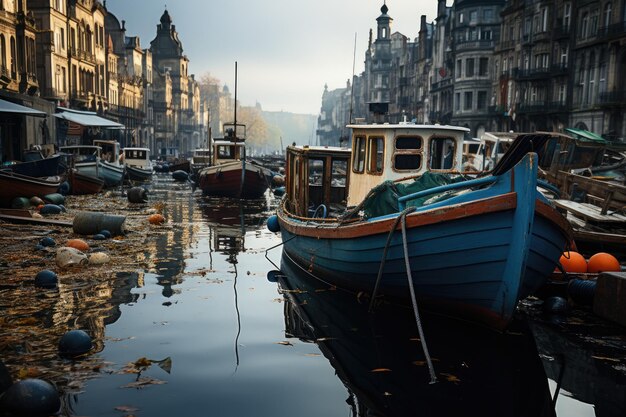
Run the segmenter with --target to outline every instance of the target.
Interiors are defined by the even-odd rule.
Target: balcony
[[[626,22],[621,22],[619,23],[599,28],[597,35],[598,39],[605,41],[614,39],[619,37],[623,37],[626,33]]]
[[[448,78],[435,83],[431,84],[431,91],[436,90],[442,89],[448,87],[452,85],[452,79],[450,78]]]
[[[536,101],[525,103],[518,103],[516,108],[516,112],[520,114],[535,114],[558,113],[564,113],[568,111],[568,108],[566,104],[562,102]]]
[[[66,98],[67,94],[68,93],[62,92],[54,88],[47,88],[43,90],[42,94],[44,98],[49,99],[61,100]]]
[[[455,51],[458,52],[468,50],[490,50],[494,48],[495,44],[494,40],[475,40],[473,41],[469,41],[457,42],[455,45]]]
[[[521,80],[535,80],[549,78],[551,74],[551,68],[543,68],[521,69],[517,68],[515,72],[514,68],[514,78]]]

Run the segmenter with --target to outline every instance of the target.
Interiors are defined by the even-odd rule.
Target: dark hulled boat
[[[29,198],[35,196],[42,197],[57,192],[60,185],[59,179],[45,179],[26,176],[12,172],[0,170],[0,205],[10,205],[13,199],[19,197],[24,197]]]

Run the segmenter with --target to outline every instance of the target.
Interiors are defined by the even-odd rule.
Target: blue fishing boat
[[[291,147],[287,149],[286,194],[274,220],[268,222],[281,232],[285,252],[305,269],[328,283],[357,292],[364,292],[403,302],[409,300],[411,285],[419,302],[429,309],[482,323],[503,330],[512,318],[518,302],[538,289],[552,272],[571,237],[571,227],[538,189],[537,170],[538,155],[529,151],[542,145],[540,134],[522,138],[507,157],[503,158],[490,175],[471,179],[462,172],[463,136],[467,130],[459,127],[404,124],[394,125],[352,125],[352,150],[327,148]]]
[[[123,179],[124,169],[117,161],[117,156],[103,154],[101,146],[91,145],[73,145],[59,148],[61,152],[67,154],[72,155],[73,161],[73,165],[81,174],[102,179],[106,188],[119,185]]]

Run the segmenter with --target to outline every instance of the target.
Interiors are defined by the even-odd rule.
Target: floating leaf
[[[310,357],[320,357],[321,355],[317,353],[308,353],[303,356]]]
[[[448,382],[459,383],[460,381],[460,379],[454,375],[445,373],[440,374],[445,377]]]
[[[143,367],[149,367],[152,363],[152,361],[151,360],[144,357],[143,357],[141,358],[140,358],[133,363],[134,366],[138,368]]]
[[[139,409],[134,407],[128,406],[118,406],[114,408],[116,411],[127,412],[132,412],[139,411]]]
[[[295,346],[290,342],[286,341],[282,341],[280,342],[276,342],[276,344],[287,346]]]
[[[135,381],[125,385],[121,387],[124,388],[135,388],[140,389],[150,385],[162,385],[168,383],[165,381],[159,380],[154,378],[144,377],[142,377]]]
[[[371,370],[372,373],[376,373],[391,372],[391,369],[385,368],[378,368]]]

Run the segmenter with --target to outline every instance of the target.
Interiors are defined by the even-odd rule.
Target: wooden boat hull
[[[60,181],[50,181],[43,179],[25,176],[12,172],[0,171],[0,205],[4,205],[9,206],[14,198],[19,197],[24,197],[29,198],[35,196],[42,197],[49,194],[56,193],[60,185]]]
[[[169,171],[172,172],[179,170],[180,170],[184,171],[188,173],[191,172],[191,165],[190,161],[185,161],[173,163],[170,163],[168,166]]]
[[[55,155],[50,157],[32,161],[18,163],[9,167],[12,171],[22,175],[33,177],[46,177],[59,175],[60,171],[60,155]]]
[[[239,162],[233,162],[235,163],[208,167],[199,172],[199,186],[205,195],[236,198],[251,199],[261,198],[269,187],[269,180],[268,179],[269,171],[256,165],[248,163],[245,164],[244,184],[241,188],[243,163]]]
[[[96,194],[103,190],[104,184],[104,180],[93,176],[87,175],[78,171],[74,170],[69,172],[68,176],[68,180],[70,184],[70,190],[71,194],[76,195],[85,195]]]
[[[129,179],[133,181],[149,181],[154,173],[153,169],[145,169],[137,167],[130,166],[126,165],[126,171]]]
[[[567,222],[536,190],[536,181],[524,181],[532,178],[532,174],[523,176],[524,167],[516,166],[514,175],[501,179],[490,189],[477,190],[477,198],[472,200],[471,193],[461,196],[461,203],[434,203],[431,208],[409,214],[406,219],[408,249],[413,282],[418,298],[430,308],[451,315],[479,322],[498,329],[504,329],[512,317],[518,301],[538,289],[554,269],[567,243],[571,238],[571,228]],[[293,219],[280,208],[278,215],[285,251],[301,266],[328,283],[357,292],[373,292],[387,239],[397,216],[339,225]],[[379,292],[394,299],[408,300],[409,294],[401,232],[397,229],[390,243]],[[506,192],[507,184],[519,183],[515,191]]]
[[[100,160],[96,167],[96,162],[78,163],[76,164],[76,168],[82,173],[89,176],[100,178],[104,180],[105,187],[113,187],[119,185],[122,181],[124,173],[123,167],[119,166]]]

